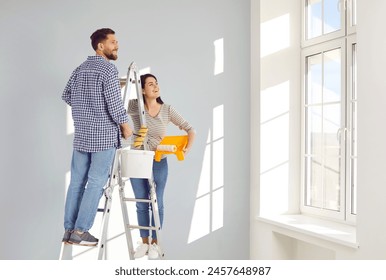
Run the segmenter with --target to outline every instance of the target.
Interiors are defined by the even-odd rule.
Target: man
[[[106,28],[95,31],[91,36],[91,44],[96,53],[95,56],[89,56],[86,61],[74,70],[64,90],[62,98],[72,109],[72,115],[75,129],[73,145],[73,151],[71,167],[71,179],[66,198],[64,221],[65,233],[63,237],[63,242],[80,245],[91,246],[96,246],[99,240],[88,232],[94,222],[100,199],[103,193],[103,189],[107,181],[116,150],[121,146],[121,136],[127,140],[133,133],[128,123],[128,116],[122,103],[117,67],[109,61],[117,59],[118,43],[113,30]]]

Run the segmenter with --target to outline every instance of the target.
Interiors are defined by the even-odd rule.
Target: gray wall
[[[72,135],[66,135],[66,105],[61,100],[61,94],[72,70],[88,56],[93,54],[88,38],[94,30],[103,27],[110,27],[115,30],[120,44],[119,59],[115,63],[123,77],[126,73],[128,64],[134,59],[141,68],[151,67],[152,72],[158,76],[164,101],[173,105],[193,124],[197,131],[197,138],[194,148],[188,158],[182,163],[170,159],[170,175],[166,193],[166,212],[164,234],[164,245],[169,259],[248,259],[249,252],[249,133],[250,1],[246,0],[202,0],[90,1],[76,1],[21,0],[17,1],[0,1],[0,25],[2,29],[2,40],[0,55],[0,118],[2,133],[0,140],[0,176],[2,180],[0,202],[1,212],[0,259],[57,259],[60,251],[65,191],[65,174],[69,171],[72,148]],[[208,132],[212,130],[213,108],[224,105],[224,165],[220,167],[224,170],[223,226],[191,243],[187,243],[201,173]],[[214,40],[224,38],[224,72],[214,76]]]

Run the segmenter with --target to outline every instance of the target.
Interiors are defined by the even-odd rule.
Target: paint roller
[[[173,153],[177,151],[177,146],[175,145],[158,145],[157,147],[157,151],[166,152],[173,152]]]
[[[134,137],[135,135],[136,137],[134,141],[134,146],[137,148],[141,146],[142,146],[146,136],[148,130],[147,127],[142,126],[137,133],[133,133]]]

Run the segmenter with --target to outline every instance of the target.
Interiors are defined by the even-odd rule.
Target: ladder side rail
[[[129,66],[127,73],[124,89],[124,93],[122,98],[124,107],[127,113],[129,100],[131,89],[131,84],[130,80],[131,80],[130,76],[131,72],[131,66],[133,63]]]
[[[153,174],[152,174],[151,178],[148,178],[150,189],[150,194],[152,209],[154,220],[155,226],[154,224],[157,240],[158,245],[162,251],[161,240],[161,232],[160,234],[161,229],[159,213],[157,200],[156,193],[156,186]],[[138,75],[137,68],[133,67],[134,76],[136,88],[138,103],[138,107],[140,119],[141,127],[146,127],[146,122],[144,102],[143,98],[140,78]],[[146,138],[144,142],[143,141],[144,150],[149,150],[149,147]],[[163,250],[160,254],[161,258],[165,257],[164,256]]]
[[[122,184],[120,184],[119,193],[121,204],[120,202],[124,222],[124,226],[126,239],[130,260],[134,260],[134,247],[132,237],[128,212],[127,206],[125,202],[124,203],[125,195],[125,190],[124,192],[125,183],[121,180]]]
[[[138,71],[135,65],[135,63],[132,68],[137,95],[139,115],[140,119],[141,127],[146,127],[147,125],[146,119],[145,116],[145,110],[143,97],[142,92],[141,82],[140,77],[138,73]],[[144,143],[146,143],[145,140]]]
[[[102,260],[105,256],[106,246],[107,232],[110,215],[110,211],[112,204],[112,196],[115,185],[115,181],[117,176],[117,174],[119,167],[119,155],[120,151],[117,150],[114,157],[109,179],[108,184],[104,191],[105,199],[104,211],[103,211],[101,231],[100,235],[100,239],[98,243],[98,260]]]
[[[59,260],[71,260],[72,258],[72,246],[69,244],[64,243],[66,242],[62,242],[61,249],[60,253]]]
[[[132,239],[131,231],[128,227],[129,223],[130,225],[127,206],[124,202],[125,198],[125,194],[124,189],[125,183],[122,178],[120,170],[121,172],[120,157],[117,164],[119,164],[118,168],[119,192],[122,215],[124,223],[125,234],[127,243],[129,256],[132,261],[134,258],[134,249]],[[130,96],[132,85],[135,81],[135,77],[133,72],[136,68],[135,62],[131,62],[128,68],[127,72],[123,97],[124,108],[128,113],[128,107]]]
[[[156,228],[155,233],[156,231],[157,245],[158,245],[160,250],[161,250],[160,255],[161,258],[165,257],[164,256],[163,248],[162,246],[161,227],[159,213],[157,198],[156,193],[156,184],[155,184],[153,176],[151,176],[153,177],[148,179],[150,187],[150,197],[152,201],[152,211],[154,219],[154,227]]]

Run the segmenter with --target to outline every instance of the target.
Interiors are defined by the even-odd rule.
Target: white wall
[[[386,131],[383,127],[385,117],[386,95],[386,84],[384,76],[386,59],[385,49],[386,45],[384,26],[386,22],[385,15],[386,3],[382,1],[372,0],[370,1],[358,1],[358,25],[357,29],[358,47],[358,170],[358,238],[360,245],[359,258],[386,259],[386,240],[382,237],[386,236],[386,221],[385,217],[386,209],[385,199],[386,195],[386,180],[385,165],[386,151],[385,147],[386,139]]]
[[[3,132],[0,138],[0,175],[2,179],[0,200],[2,228],[0,235],[0,259],[58,259],[63,231],[63,208],[66,185],[65,177],[69,170],[73,135],[67,135],[67,107],[61,100],[61,93],[73,69],[89,55],[93,54],[89,40],[91,33],[98,28],[109,27],[115,30],[120,44],[119,59],[115,63],[123,77],[126,73],[128,64],[134,59],[141,68],[151,67],[151,71],[158,76],[164,101],[173,104],[197,129],[197,141],[188,158],[183,163],[170,158],[170,176],[165,195],[166,213],[163,233],[165,250],[168,259],[247,259],[249,252],[249,134],[250,0],[214,0],[208,1],[198,0],[94,1],[73,1],[26,0],[22,1],[2,1],[0,5],[0,25],[2,29],[2,41],[0,55],[0,121]],[[214,41],[224,39],[224,72],[214,75],[215,55]],[[207,144],[209,132],[216,133],[219,138]],[[198,186],[208,191],[197,199]],[[108,256],[121,259],[111,249]],[[212,187],[219,187],[219,192],[210,191]],[[214,153],[208,153],[210,147],[215,148]],[[218,213],[217,218],[210,218],[213,213]],[[126,247],[124,241],[117,246]],[[221,130],[221,119],[225,126]],[[113,221],[117,226],[121,221]]]
[[[252,259],[290,259],[294,257],[296,247],[288,238],[272,234],[271,226],[256,221],[258,215],[294,213],[299,212],[299,179],[300,127],[300,33],[301,19],[300,0],[261,0],[252,2],[255,7],[252,13],[252,26],[260,26],[251,33],[251,41],[260,48],[252,48],[251,56],[254,60],[254,64],[260,66],[251,69],[251,77],[259,77],[259,82],[252,80],[252,127],[251,132],[252,153],[251,172],[251,250],[250,255]]]
[[[297,212],[299,203],[298,187],[299,183],[299,166],[300,138],[297,132],[300,128],[300,61],[299,45],[300,41],[300,8],[298,0],[283,1],[279,0],[270,1],[262,0],[260,4],[260,69],[260,113],[259,132],[260,146],[260,185],[259,214],[277,214]],[[278,193],[283,194],[277,199]]]
[[[384,14],[386,3],[382,1],[372,0],[368,1],[358,1],[357,13],[358,75],[358,189],[358,210],[356,231],[359,250],[340,245],[326,244],[316,242],[312,244],[282,235],[274,233],[271,225],[253,220],[251,224],[251,258],[260,259],[386,259],[386,223],[384,217],[386,210],[385,198],[386,194],[386,177],[384,159],[386,155],[386,133],[382,126],[385,117],[386,91],[384,72],[386,41],[384,35],[384,25],[386,20]],[[294,60],[293,54],[288,53],[283,60],[271,61],[269,67],[265,66],[263,57],[261,63],[262,76],[261,87],[264,91],[264,84],[273,79],[277,79],[275,68],[288,69],[293,65],[294,71],[300,75],[298,71],[298,65]],[[261,0],[261,13],[265,16],[270,16],[287,7],[290,14],[300,16],[300,0],[288,1],[284,0],[270,1]],[[251,194],[256,196],[250,200],[262,201],[262,195],[263,181],[251,185]],[[255,217],[262,206],[260,202],[260,208],[251,207],[251,215]],[[252,141],[264,136],[258,133],[252,133]],[[251,170],[259,170],[259,164],[251,165]],[[297,143],[289,144],[291,148],[298,149]],[[254,153],[253,157],[261,157],[260,153]],[[291,184],[290,179],[284,187],[285,188]],[[291,29],[291,34],[299,32]],[[260,22],[264,22],[263,15]],[[263,91],[260,97],[260,103],[262,97]]]

